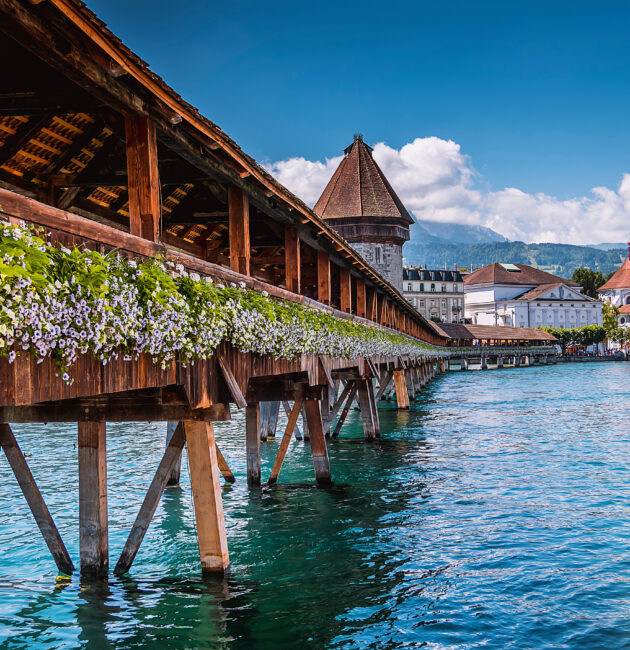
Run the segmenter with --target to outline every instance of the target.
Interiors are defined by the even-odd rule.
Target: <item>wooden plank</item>
[[[324,419],[324,425],[326,436],[328,436],[331,425],[334,418],[349,394],[353,385],[352,382],[347,382],[340,396],[336,400],[328,415]]]
[[[167,479],[166,486],[172,486],[179,485],[181,470],[181,450],[176,460],[172,467]],[[168,421],[167,426],[166,448],[168,449],[175,433],[179,426],[180,430],[183,426],[181,422],[172,421]],[[183,437],[183,430],[182,433],[182,438]]]
[[[385,372],[384,377],[380,380],[380,384],[378,392],[376,395],[375,400],[377,402],[379,401],[385,392],[391,381],[392,380],[394,371],[393,370],[389,370]]]
[[[354,402],[357,391],[357,386],[355,382],[348,382],[347,385],[351,385],[351,389],[342,412],[338,420],[332,435],[332,439],[338,437],[338,436],[347,416],[353,402]]]
[[[106,422],[78,422],[79,495],[80,555],[81,575],[100,576],[106,575],[108,570],[108,539],[107,494],[106,445]]]
[[[187,445],[198,541],[202,572],[223,573],[229,568],[229,556],[223,511],[218,461],[212,423],[193,421],[183,421]]]
[[[363,424],[365,440],[374,440],[377,436],[377,426],[374,420],[374,410],[372,406],[369,393],[373,388],[371,379],[364,378],[360,378],[356,380],[360,408]]]
[[[293,407],[288,415],[288,422],[276,456],[269,480],[270,484],[276,483],[285,457],[287,452],[290,441],[294,431],[297,425],[297,421],[302,408],[302,400],[298,399],[294,403]]]
[[[15,476],[44,539],[60,572],[69,575],[75,570],[69,555],[51,515],[37,486],[29,467],[9,425],[5,423],[0,423],[0,444],[4,451],[10,466]]]
[[[259,486],[261,481],[260,444],[260,402],[246,404],[246,449],[247,471],[247,481],[249,487]]]
[[[334,386],[334,382],[331,375],[330,371],[327,366],[323,358],[320,355],[318,358],[319,369],[321,370],[322,375],[321,379],[322,378],[330,388]]]
[[[261,442],[266,442],[267,440],[268,429],[269,411],[270,401],[262,401],[259,403],[260,413],[260,431],[259,433]]]
[[[318,301],[323,304],[330,305],[331,301],[331,287],[330,264],[330,259],[328,253],[324,251],[318,250],[317,253],[317,271],[318,293]]]
[[[350,269],[346,267],[341,267],[339,271],[340,285],[340,307],[342,312],[348,313],[352,313],[352,301],[351,278]]]
[[[357,278],[356,283],[356,292],[357,316],[363,318],[367,317],[366,287],[365,282],[362,278]]]
[[[296,420],[296,423],[294,427],[294,432],[296,440],[303,440],[302,434]],[[283,407],[287,417],[291,417],[290,416],[292,409],[290,406],[288,401],[283,401]]]
[[[235,482],[235,477],[230,469],[228,464],[216,443],[215,442],[218,466],[226,482],[233,483]]]
[[[246,275],[250,275],[250,263],[251,257],[250,234],[249,201],[247,194],[240,188],[229,186],[228,190],[229,218],[230,267],[233,270]]]
[[[126,115],[125,120],[126,152],[127,158],[127,179],[130,223],[130,233],[155,242],[159,241],[161,207],[156,132],[154,124],[149,118]]]
[[[409,409],[409,396],[407,390],[404,373],[405,372],[402,368],[394,370],[394,379],[398,408],[403,409]]]
[[[279,400],[270,402],[268,407],[267,432],[267,439],[275,439],[279,414],[280,404]]]
[[[311,451],[317,484],[321,486],[328,486],[332,484],[331,474],[319,403],[318,400],[308,399],[304,401],[304,409],[308,424],[311,447]]]
[[[233,398],[239,408],[246,408],[247,403],[238,383],[231,369],[223,356],[220,352],[216,351],[215,354],[224,379]]]
[[[301,248],[298,230],[296,227],[285,227],[285,282],[287,290],[297,294],[301,293],[301,257],[300,252]]]
[[[142,505],[114,570],[114,574],[121,575],[129,571],[142,542],[173,469],[180,458],[185,441],[184,425],[181,421],[176,427],[171,437],[144,499]]]

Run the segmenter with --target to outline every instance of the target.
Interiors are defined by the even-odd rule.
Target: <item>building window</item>
[[[424,292],[425,288],[424,290],[424,283],[420,283],[420,291],[423,292]]]
[[[457,290],[457,284],[453,284],[452,288],[453,292],[456,292]]]
[[[442,284],[442,292],[445,293],[446,291],[446,284]]]
[[[446,308],[446,300],[442,300],[442,308]]]
[[[408,283],[407,287],[407,291],[411,292],[413,290],[413,286],[412,283]]]
[[[435,285],[433,282],[431,285],[431,291],[434,292],[435,292]]]
[[[420,307],[424,308],[425,304],[425,301],[424,300],[420,300]]]

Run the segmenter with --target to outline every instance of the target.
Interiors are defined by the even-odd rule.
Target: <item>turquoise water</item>
[[[358,414],[352,413],[340,439],[328,445],[336,488],[315,489],[308,445],[293,442],[276,488],[250,492],[245,487],[242,416],[216,427],[217,439],[239,482],[223,489],[232,566],[229,578],[200,578],[186,462],[181,487],[166,492],[128,578],[83,584],[78,576],[57,582],[53,564],[4,457],[0,458],[0,640],[5,647],[56,647],[133,648],[148,644],[171,648],[367,648],[630,648],[630,363],[601,363],[447,374],[433,382],[407,412],[399,412],[386,403],[380,409],[383,437],[373,445],[362,442]],[[108,426],[110,546],[113,567],[163,450],[165,424],[121,424]],[[72,556],[78,564],[77,461],[74,428],[64,425],[13,427]],[[278,443],[263,443],[263,477],[268,475]]]

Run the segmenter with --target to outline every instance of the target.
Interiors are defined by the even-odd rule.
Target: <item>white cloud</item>
[[[583,244],[626,240],[630,230],[630,174],[624,174],[618,189],[594,187],[588,196],[580,196],[564,200],[542,193],[530,194],[515,188],[492,191],[486,190],[469,157],[462,153],[460,144],[434,137],[416,138],[398,150],[380,142],[374,146],[374,157],[405,205],[417,219],[486,226],[511,239],[529,242],[545,242]],[[272,163],[266,166],[275,177],[310,205],[314,204],[341,160],[341,155],[321,162],[298,157]]]

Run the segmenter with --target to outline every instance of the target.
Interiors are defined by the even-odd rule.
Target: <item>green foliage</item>
[[[599,271],[594,271],[590,268],[582,267],[575,270],[571,278],[572,281],[581,285],[584,294],[592,298],[597,299],[598,297],[597,291],[606,281],[603,274]]]
[[[589,325],[577,328],[566,328],[544,327],[542,329],[551,334],[557,339],[563,351],[565,350],[568,345],[581,345],[588,346],[597,344],[603,341],[606,337],[606,332],[604,327],[596,325]]]

